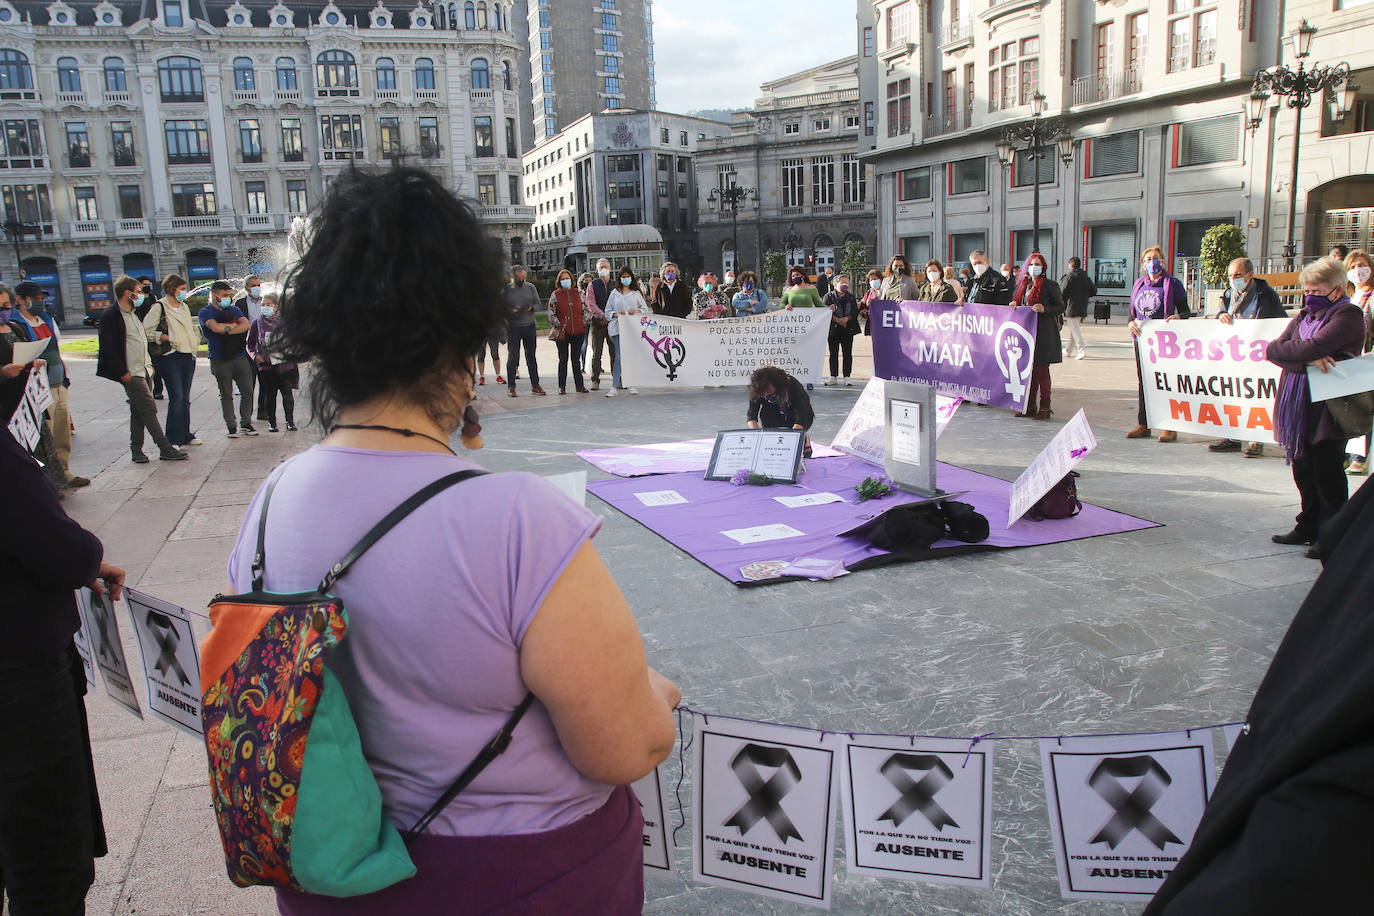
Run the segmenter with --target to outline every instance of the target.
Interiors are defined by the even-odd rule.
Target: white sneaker
[[[634,386],[627,389],[631,395],[637,395],[639,394],[638,390]]]
[[[824,383],[825,386],[836,386],[836,376],[830,376]]]
[[[1085,358],[1086,354],[1086,348],[1079,348],[1074,358],[1077,360],[1081,360]]]
[[[203,442],[197,438],[194,437],[179,447],[192,447],[199,446],[203,445]]]
[[[853,387],[853,382],[851,378],[846,377],[844,383],[845,387]]]
[[[605,397],[609,398],[617,396],[617,389],[613,386],[606,392]]]

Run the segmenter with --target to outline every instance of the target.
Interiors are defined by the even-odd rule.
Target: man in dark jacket
[[[1369,911],[1368,872],[1374,857],[1374,781],[1374,665],[1368,648],[1374,640],[1374,614],[1370,613],[1369,596],[1374,589],[1374,489],[1359,489],[1322,530],[1319,545],[1326,565],[1294,618],[1257,691],[1246,719],[1247,727],[1236,742],[1189,847],[1145,910],[1146,916],[1213,916],[1218,913],[1275,916],[1311,912],[1350,914]]]
[[[972,303],[1002,305],[1009,305],[1013,290],[1008,280],[1002,273],[991,269],[985,251],[976,250],[971,253],[969,260],[974,276],[965,293],[965,303]]]
[[[0,736],[0,879],[0,895],[7,895],[12,913],[82,913],[85,896],[94,879],[94,858],[107,853],[84,705],[85,674],[72,642],[79,623],[73,591],[86,585],[118,599],[126,573],[103,561],[102,543],[63,513],[56,490],[31,456],[9,435],[0,435],[0,473],[7,482],[6,516],[12,535],[0,542]]]
[[[129,404],[131,457],[134,463],[147,463],[149,459],[143,452],[145,429],[158,447],[160,460],[186,460],[190,455],[172,445],[163,431],[150,388],[152,365],[147,346],[148,340],[142,324],[133,312],[144,296],[133,277],[120,276],[114,284],[116,306],[105,309],[100,320],[98,334],[97,376],[119,382],[125,389]]]
[[[1081,330],[1081,320],[1086,318],[1090,298],[1097,294],[1097,288],[1091,279],[1081,267],[1081,260],[1077,257],[1070,257],[1068,264],[1068,271],[1060,280],[1061,291],[1067,305],[1066,320],[1070,334],[1069,355],[1076,359],[1084,359],[1086,350]]]
[[[1230,324],[1237,319],[1276,318],[1287,318],[1287,313],[1278,298],[1277,294],[1265,280],[1254,276],[1252,261],[1247,258],[1237,258],[1228,266],[1228,288],[1222,293],[1221,308],[1217,318],[1224,324]],[[1239,450],[1243,447],[1239,440],[1226,438],[1210,444],[1209,450],[1215,452],[1227,452]],[[1262,443],[1253,442],[1246,444],[1243,455],[1249,458],[1262,458],[1263,448]]]

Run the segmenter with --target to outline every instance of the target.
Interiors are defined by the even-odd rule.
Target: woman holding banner
[[[733,295],[732,304],[736,316],[756,315],[766,313],[769,309],[768,297],[765,291],[757,286],[757,275],[751,270],[745,270],[739,276],[740,290]]]
[[[1058,283],[1046,276],[1047,262],[1039,252],[1032,252],[1023,264],[1011,303],[1013,307],[1028,307],[1037,313],[1037,328],[1030,388],[1024,411],[1013,414],[1018,417],[1048,420],[1052,414],[1050,365],[1062,362],[1063,357],[1060,333],[1060,322],[1065,310],[1065,303]]]
[[[608,330],[612,360],[612,384],[605,397],[616,397],[619,390],[625,390],[622,385],[622,352],[620,338],[620,327],[618,319],[620,315],[631,316],[649,312],[637,277],[629,267],[622,267],[619,273],[617,287],[610,293],[605,310],[608,321]],[[636,387],[629,387],[629,394],[638,395]]]
[[[890,261],[888,270],[879,291],[878,299],[897,301],[910,301],[917,300],[919,291],[917,282],[911,275],[910,265],[904,255],[894,255]]]
[[[957,288],[946,278],[945,269],[938,260],[930,259],[926,265],[926,282],[920,285],[917,297],[918,301],[955,303],[959,301],[962,290]]]
[[[1322,526],[1346,504],[1349,488],[1342,468],[1348,436],[1342,433],[1323,401],[1312,402],[1306,369],[1311,366],[1325,373],[1335,365],[1338,356],[1350,357],[1361,352],[1365,337],[1365,321],[1360,309],[1345,295],[1346,266],[1331,256],[1308,264],[1298,277],[1305,291],[1302,310],[1267,348],[1267,359],[1282,368],[1274,416],[1274,436],[1284,450],[1300,495],[1300,509],[1294,528],[1286,534],[1271,536],[1274,543],[1312,545],[1305,555],[1320,559],[1317,542]]]
[[[1147,320],[1166,320],[1187,319],[1191,316],[1186,288],[1180,280],[1171,276],[1165,269],[1163,250],[1158,246],[1151,246],[1142,253],[1141,262],[1142,274],[1135,282],[1131,297],[1132,318],[1128,326],[1133,338],[1139,338],[1141,331],[1140,322]],[[1145,403],[1142,370],[1138,346],[1135,353],[1138,382],[1138,425],[1126,434],[1128,439],[1147,438],[1150,434]],[[1158,438],[1160,442],[1174,442],[1178,434],[1172,430],[1162,430]]]

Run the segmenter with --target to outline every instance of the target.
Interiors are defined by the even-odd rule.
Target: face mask
[[[45,311],[45,303],[41,301],[35,301],[30,304],[28,311],[35,317],[40,317]],[[140,304],[146,297],[140,295]]]
[[[276,314],[276,309],[270,305],[264,305],[261,310],[261,315],[266,318],[271,318]]]
[[[10,319],[14,310],[8,307],[0,309],[0,323],[7,323]]]
[[[772,392],[764,395],[763,400],[770,403],[775,403],[778,398],[777,392]]]
[[[183,303],[187,300],[189,296],[189,292],[186,290],[182,290],[177,293],[175,298],[179,302]]]
[[[620,276],[620,282],[622,286],[629,287],[632,283],[632,277]]]
[[[1304,306],[1309,312],[1320,311],[1326,308],[1332,304],[1329,293],[1327,294],[1308,294],[1304,296]]]
[[[976,276],[980,277],[987,271],[989,266],[985,263],[975,263],[971,265],[973,271]]]
[[[1161,260],[1153,257],[1147,264],[1148,272],[1152,275],[1156,275],[1162,272],[1163,268],[1163,264]]]
[[[876,279],[869,280],[869,285],[872,290],[879,290],[881,287],[881,281]]]
[[[725,279],[725,285],[729,285],[733,283],[735,279],[733,274],[726,274]]]
[[[838,290],[841,295],[847,295],[849,292],[849,287],[847,284],[838,286]]]
[[[668,271],[663,274],[664,280],[668,282],[674,282],[677,278],[676,272],[672,271]]]
[[[1352,285],[1357,286],[1362,286],[1368,283],[1371,276],[1371,268],[1368,266],[1359,266],[1348,271],[1347,278]]]
[[[754,283],[750,281],[746,281],[743,285],[743,289],[746,291],[752,291],[754,288]]]
[[[897,275],[901,275],[907,273],[907,268],[901,264],[895,263],[890,266],[890,273]]]
[[[247,292],[250,298],[257,300],[261,298],[261,288],[259,287],[248,288]]]
[[[219,307],[222,309],[230,307],[232,305],[232,301],[230,297],[221,297],[219,300]]]
[[[1247,285],[1246,280],[1242,277],[1232,277],[1229,281],[1231,289],[1236,293],[1240,293],[1243,292]]]
[[[573,282],[569,279],[561,279],[560,282],[560,287],[566,290],[571,288]]]
[[[1038,264],[1033,264],[1029,266],[1029,273],[1032,278],[1039,278],[1043,273],[1043,267]]]
[[[801,284],[805,279],[799,275],[795,275],[790,278],[790,285],[797,285]]]
[[[942,279],[942,274],[935,271],[927,271],[927,278],[931,286],[939,285]]]
[[[134,299],[134,307],[137,308],[142,306],[147,297],[141,293],[136,295]]]
[[[1009,280],[1010,280],[1013,274],[1009,271],[1005,271],[1007,272],[1003,272],[1003,277]]]
[[[598,273],[599,277],[604,280],[608,278],[610,274],[609,268],[599,268]]]
[[[704,292],[710,293],[713,289],[713,284],[709,283],[703,285]]]

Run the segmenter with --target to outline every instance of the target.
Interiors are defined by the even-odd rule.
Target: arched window
[[[293,58],[283,57],[277,59],[275,63],[277,87],[278,91],[298,91],[298,84],[296,62]]]
[[[457,12],[457,3],[449,3],[447,9],[448,20],[446,28],[457,30],[460,28],[460,24]]]
[[[415,67],[416,85],[416,90],[435,90],[435,75],[433,61],[428,58],[417,58]]]
[[[255,89],[255,80],[252,60],[246,57],[239,57],[233,61],[234,85],[236,91],[250,91]]]
[[[503,6],[499,3],[493,3],[492,7],[493,23],[493,29],[504,32],[505,28],[503,10]]]
[[[317,89],[356,88],[358,84],[358,78],[355,58],[351,53],[341,50],[328,50],[317,55],[316,70]]]
[[[103,66],[105,92],[127,92],[127,84],[125,67],[122,59],[117,57],[105,59]]]
[[[0,90],[28,90],[33,88],[32,73],[27,56],[19,51],[11,49],[0,49]]]
[[[476,23],[475,4],[472,0],[468,0],[464,5],[464,18],[465,28],[470,29],[476,29]]]
[[[487,29],[488,25],[487,12],[487,4],[482,0],[477,1],[477,29]]]
[[[396,89],[396,80],[394,63],[391,58],[379,58],[376,63],[376,72],[377,90],[391,91]]]
[[[199,61],[185,56],[174,56],[161,59],[158,65],[161,100],[165,102],[204,102],[204,95],[201,66]]]
[[[57,60],[57,66],[59,78],[59,91],[75,93],[81,91],[80,79],[77,59],[70,57],[62,57]]]
[[[470,88],[474,90],[490,88],[488,62],[482,58],[477,58],[472,61],[471,66],[471,84]]]
[[[502,72],[503,88],[506,90],[512,90],[512,69],[510,61],[503,61],[502,66]]]

